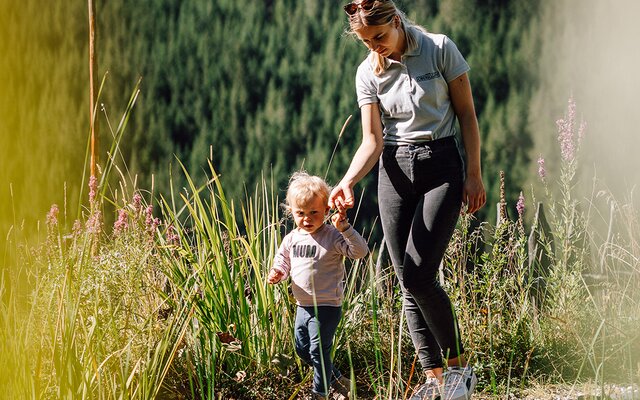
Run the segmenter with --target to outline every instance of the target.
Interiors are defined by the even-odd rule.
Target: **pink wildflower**
[[[79,236],[82,232],[82,224],[79,219],[78,221],[77,218],[74,222],[72,229],[73,235],[75,236]]]
[[[160,224],[160,220],[158,218],[154,218],[153,215],[153,207],[154,206],[150,205],[146,208],[145,212],[146,216],[145,223],[146,226],[146,230],[152,237],[155,233],[157,228]]]
[[[46,219],[46,223],[49,228],[53,229],[58,224],[58,220],[59,208],[57,204],[52,204],[50,210],[47,215]]]
[[[126,210],[122,209],[118,210],[118,218],[114,223],[114,228],[113,226],[114,234],[114,235],[118,235],[124,232],[128,227],[128,218]]]
[[[89,180],[89,199],[90,205],[96,204],[95,203],[97,191],[97,181],[96,176],[92,175]]]
[[[47,235],[49,239],[54,240],[55,238],[58,225],[58,219],[59,209],[57,204],[52,204],[50,210],[47,214],[46,219]]]
[[[516,209],[520,220],[521,219],[522,219],[524,213],[525,207],[525,199],[522,192],[521,191],[516,205]]]
[[[96,234],[96,235],[100,233],[102,229],[102,222],[101,213],[98,209],[95,212],[90,215],[86,223],[86,229],[88,233],[92,234]]]
[[[148,227],[152,224],[153,220],[153,207],[154,206],[150,205],[145,209],[146,220],[145,218],[145,225]]]
[[[139,193],[135,193],[133,197],[132,202],[133,208],[135,213],[138,214],[142,209],[142,197]]]
[[[568,102],[568,109],[564,119],[560,119],[555,122],[558,128],[558,139],[560,143],[562,160],[568,162],[573,162],[575,159],[577,150],[581,141],[584,136],[586,125],[582,122],[579,128],[576,136],[575,133],[576,105],[572,97]]]
[[[170,245],[178,245],[180,241],[175,228],[172,224],[167,227],[166,236],[166,242]]]
[[[540,179],[544,180],[546,176],[545,163],[544,157],[540,156],[537,161],[538,165],[538,175],[540,178]]]
[[[584,137],[585,136],[586,126],[586,122],[582,121],[580,125],[580,127],[578,131],[578,143],[580,143]]]

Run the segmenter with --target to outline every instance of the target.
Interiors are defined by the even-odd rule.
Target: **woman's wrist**
[[[468,177],[477,178],[481,178],[481,172],[478,170],[473,169],[471,170],[467,170],[466,175]]]
[[[353,188],[355,184],[355,180],[351,177],[344,176],[340,182],[339,181],[339,186],[348,188],[352,189]]]
[[[471,162],[466,169],[466,176],[469,177],[473,177],[480,178],[482,175],[481,171],[481,167],[478,165],[473,165]]]

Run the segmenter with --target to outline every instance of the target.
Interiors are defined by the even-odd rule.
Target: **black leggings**
[[[378,187],[378,197],[381,221],[386,244],[402,289],[406,318],[412,340],[423,368],[430,369],[443,366],[443,357],[454,358],[463,353],[456,316],[449,298],[438,280],[438,269],[454,230],[461,209],[463,181],[462,164],[454,137],[447,137],[419,145],[385,146],[381,157]]]

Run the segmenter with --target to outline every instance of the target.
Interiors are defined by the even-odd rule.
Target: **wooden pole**
[[[95,46],[96,38],[95,7],[95,0],[88,0],[89,26],[89,68],[90,90],[90,116],[91,144],[91,149],[90,168],[91,176],[96,176],[96,165],[98,162],[97,148],[98,150],[98,128],[95,123],[95,114],[94,116],[96,97],[96,84],[95,75],[97,68],[97,59]]]

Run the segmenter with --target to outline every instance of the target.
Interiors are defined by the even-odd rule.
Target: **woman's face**
[[[394,60],[399,61],[405,49],[405,38],[400,26],[398,18],[396,17],[389,23],[384,25],[370,26],[366,26],[354,31],[359,39],[371,50],[384,57],[390,58]]]

